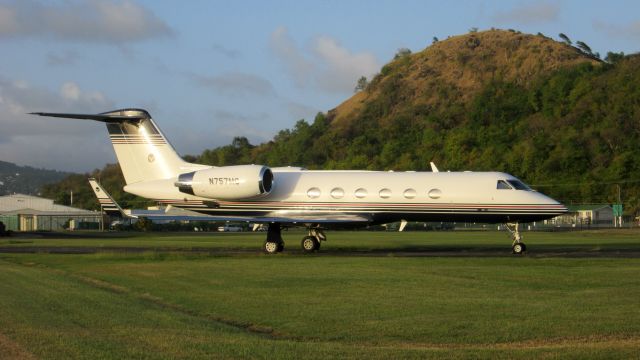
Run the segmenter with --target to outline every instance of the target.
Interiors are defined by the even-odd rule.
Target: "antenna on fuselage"
[[[436,173],[439,172],[439,171],[435,164],[433,163],[435,162],[430,162],[430,164],[432,172]]]

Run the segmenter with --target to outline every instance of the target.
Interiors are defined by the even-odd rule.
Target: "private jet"
[[[567,212],[567,208],[559,202],[532,189],[516,177],[502,172],[439,172],[433,164],[430,172],[407,172],[344,170],[309,170],[297,167],[272,167],[254,164],[217,167],[186,162],[177,153],[146,110],[131,108],[95,114],[81,114],[36,112],[30,114],[42,116],[93,120],[105,123],[126,183],[124,191],[170,206],[208,215],[212,221],[247,221],[266,224],[268,228],[263,248],[266,253],[273,254],[283,251],[285,245],[280,232],[283,227],[299,226],[307,228],[308,234],[301,240],[301,247],[306,252],[319,251],[322,242],[327,239],[324,230],[334,228],[357,227],[395,222],[419,221],[495,223],[504,223],[512,238],[512,252],[519,255],[526,251],[519,229],[519,224],[552,218]]]

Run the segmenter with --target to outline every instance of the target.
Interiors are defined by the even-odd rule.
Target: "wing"
[[[174,212],[170,211],[162,213],[154,212],[137,211],[131,215],[139,218],[144,217],[150,220],[198,221],[219,221],[242,222],[265,223],[277,223],[290,224],[294,225],[298,224],[302,225],[311,223],[316,224],[359,224],[363,225],[371,222],[371,219],[365,216],[348,214],[316,215],[277,216],[260,216],[256,217],[252,216],[219,216],[205,215],[183,211],[178,211]]]

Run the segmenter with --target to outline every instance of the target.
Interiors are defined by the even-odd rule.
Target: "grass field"
[[[431,232],[425,233],[331,232],[320,254],[305,255],[298,249],[301,232],[286,232],[287,252],[272,257],[259,253],[264,234],[132,234],[128,236],[46,237],[19,237],[0,240],[0,248],[32,248],[36,253],[0,253],[0,358],[344,358],[638,358],[640,346],[640,232],[627,230],[562,233],[525,233],[529,254],[522,257],[509,256],[510,244],[506,234],[493,232]],[[53,254],[49,248],[92,248],[93,254]]]

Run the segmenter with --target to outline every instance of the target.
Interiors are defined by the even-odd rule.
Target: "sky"
[[[64,0],[0,0],[0,160],[34,167],[86,173],[116,160],[103,123],[31,116],[28,112],[98,113],[121,108],[146,108],[180,154],[199,154],[206,149],[229,144],[234,136],[246,136],[254,145],[268,141],[280,130],[293,127],[300,118],[312,122],[317,113],[333,109],[352,95],[358,78],[370,78],[402,48],[417,52],[429,46],[435,36],[441,40],[468,32],[472,29],[512,29],[534,34],[540,32],[555,39],[562,32],[574,41],[582,41],[603,55],[609,51],[629,53],[640,52],[640,1],[536,0],[469,1],[391,0],[262,1]]]

